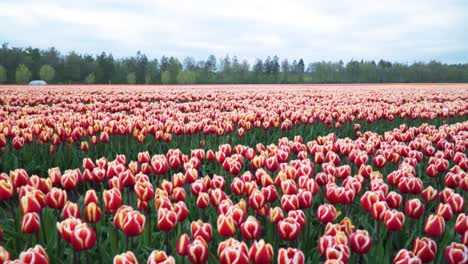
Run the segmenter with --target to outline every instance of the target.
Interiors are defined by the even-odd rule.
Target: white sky
[[[0,42],[9,42],[10,46],[47,48],[53,46],[63,52],[74,50],[80,53],[98,54],[102,51],[111,52],[117,57],[130,56],[140,50],[151,58],[164,55],[177,57],[182,60],[186,55],[205,60],[212,53],[218,58],[227,54],[252,61],[256,58],[277,55],[281,58],[303,58],[306,62],[322,60],[383,59],[402,62],[427,61],[434,59],[449,63],[468,63],[468,1],[424,1],[412,0],[377,1],[365,0],[343,1],[274,1],[238,0],[234,1],[206,0],[191,1],[127,0],[85,0],[75,1],[41,0],[0,0]]]

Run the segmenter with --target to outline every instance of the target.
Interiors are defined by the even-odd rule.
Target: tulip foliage
[[[344,88],[312,86],[256,87],[175,87],[164,90],[157,87],[52,87],[37,89],[23,87],[1,88],[0,111],[0,262],[27,263],[290,263],[468,263],[468,216],[466,202],[468,195],[468,96],[466,90],[417,86],[408,91],[405,86]]]

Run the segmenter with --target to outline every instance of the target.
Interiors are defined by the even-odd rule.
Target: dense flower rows
[[[14,161],[16,168],[3,164],[1,168],[10,168],[0,174],[0,262],[29,263],[113,262],[118,263],[299,263],[468,263],[468,216],[466,206],[468,195],[468,120],[467,89],[416,87],[410,91],[397,87],[392,90],[367,87],[338,89],[331,87],[267,87],[263,90],[249,86],[217,88],[209,87],[157,89],[130,87],[121,90],[102,87],[29,89],[24,87],[2,88],[6,95],[0,99],[0,145],[3,163]],[[61,163],[48,168],[44,157]],[[403,124],[409,120],[423,120],[417,125]]]

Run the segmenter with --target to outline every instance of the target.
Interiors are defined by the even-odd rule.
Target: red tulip
[[[21,223],[21,229],[22,233],[29,234],[35,233],[39,231],[40,227],[40,217],[38,213],[37,213],[31,212],[33,213],[27,213],[24,215],[23,215]]]
[[[431,214],[427,219],[424,228],[425,233],[430,236],[435,237],[440,237],[444,231],[445,227],[445,221],[443,217],[439,215],[437,215]]]
[[[293,219],[289,217],[279,221],[277,225],[278,232],[281,239],[284,240],[292,241],[296,239],[299,235],[301,228],[300,224]]]
[[[270,244],[264,243],[266,242],[262,239],[259,241],[254,241],[249,251],[249,259],[255,264],[269,264],[273,261],[274,253],[273,248]]]
[[[126,252],[115,256],[114,256],[113,260],[113,264],[138,264],[138,262],[133,252],[129,251]]]
[[[160,208],[158,211],[158,221],[157,223],[158,229],[164,232],[168,232],[174,228],[177,222],[177,214],[173,211],[166,208]]]
[[[145,216],[137,211],[130,211],[125,214],[123,222],[120,227],[123,232],[126,236],[131,237],[137,236],[143,233],[145,225],[145,220],[146,220]]]
[[[85,206],[84,215],[85,213],[85,218],[86,222],[91,223],[98,223],[102,216],[102,212],[98,205],[96,203],[92,202]]]
[[[456,214],[458,214],[464,212],[465,208],[465,201],[463,197],[460,194],[456,193],[455,193],[448,198],[447,202],[451,207],[452,211]]]
[[[97,194],[95,190],[91,189],[92,190],[88,190],[85,194],[84,200],[84,204],[87,205],[91,203],[99,204],[99,200]]]
[[[419,199],[415,198],[407,201],[405,205],[405,213],[408,217],[416,219],[419,219],[422,215],[423,214],[425,209],[424,205]]]
[[[242,236],[247,240],[257,239],[260,235],[262,230],[260,222],[254,217],[253,216],[249,216],[245,222],[241,224],[240,228]]]
[[[176,246],[176,253],[181,256],[186,256],[188,253],[188,249],[190,245],[190,240],[188,235],[186,234],[182,234],[177,241]]]
[[[378,221],[383,221],[385,217],[386,213],[389,209],[389,207],[385,201],[381,201],[374,203],[372,207],[371,212],[373,218]]]
[[[26,251],[21,252],[19,256],[19,262],[21,263],[48,264],[49,262],[49,258],[46,252],[42,246],[41,245],[37,245],[33,247],[35,248],[30,248]]]
[[[426,237],[420,238],[419,237],[415,239],[413,246],[413,253],[420,258],[423,263],[425,263],[430,262],[434,260],[437,254],[437,246],[434,240],[431,239]]]
[[[73,231],[71,238],[71,242],[75,251],[82,251],[91,249],[94,245],[96,241],[96,235],[93,229],[86,224],[78,224]]]
[[[231,236],[235,233],[235,226],[233,218],[230,216],[226,216],[221,214],[220,216],[219,214],[217,221],[217,225],[218,233],[222,236],[230,237]]]
[[[71,217],[73,218],[68,218],[64,220],[61,222],[57,223],[57,229],[60,235],[66,242],[71,243],[72,235],[74,230],[77,225],[82,224],[82,223],[81,219]]]
[[[3,263],[8,263],[9,260],[11,260],[11,255],[4,247],[0,246],[0,262]],[[0,134],[0,135],[4,135],[2,134]]]
[[[320,222],[324,224],[328,223],[329,222],[333,222],[336,218],[336,210],[334,206],[330,204],[323,204],[319,206],[317,210],[317,217]]]
[[[281,198],[281,207],[287,212],[293,210],[297,210],[299,207],[299,201],[298,196],[294,194],[290,195],[284,194]]]
[[[188,211],[186,204],[182,201],[180,201],[173,205],[174,209],[174,211],[177,215],[177,222],[182,222],[187,218],[189,214],[189,209]]]
[[[430,202],[430,201],[434,201],[437,197],[438,194],[437,190],[432,187],[433,186],[428,186],[427,188],[422,191],[422,195],[425,201]]]
[[[147,261],[147,264],[174,264],[176,263],[174,257],[170,256],[167,255],[166,252],[157,250],[154,250],[150,255]]]
[[[371,191],[366,191],[360,200],[361,204],[361,206],[365,211],[370,212],[372,208],[373,204],[379,201],[379,198],[375,192]]]
[[[446,260],[448,264],[464,264],[468,263],[468,250],[467,246],[464,245],[459,243],[452,242],[449,246],[446,247],[445,252],[445,260]]]
[[[462,214],[459,214],[456,220],[455,227],[455,231],[460,234],[465,234],[468,229],[468,215],[467,217],[464,213],[460,213]]]
[[[351,234],[350,239],[350,246],[352,250],[358,254],[366,254],[370,249],[372,245],[372,240],[369,234],[366,230],[356,230],[355,232]]]
[[[210,224],[208,223],[204,223],[200,220],[191,223],[191,232],[192,238],[202,237],[204,241],[209,242],[211,241],[213,236],[212,232],[212,228]]]
[[[134,190],[136,195],[137,195],[138,199],[144,201],[148,201],[152,199],[154,195],[153,187],[152,186],[150,182],[144,181],[142,182],[136,182],[134,186]]]
[[[278,264],[304,264],[305,260],[304,254],[303,254],[301,250],[293,248],[289,248],[285,249],[286,248],[280,248],[278,252],[278,256],[277,261]]]
[[[255,190],[249,197],[249,204],[254,210],[261,209],[265,204],[265,198],[260,190]]]
[[[72,217],[76,218],[80,218],[80,209],[78,205],[78,204],[68,201],[67,201],[64,206],[62,210],[62,218],[65,219]]]
[[[103,198],[104,206],[106,210],[106,212],[113,215],[122,204],[122,198],[120,190],[116,188],[114,188],[109,190],[104,190],[103,194]]]
[[[195,239],[190,245],[188,249],[188,257],[191,263],[194,264],[202,264],[207,262],[209,254],[209,251],[207,243],[202,237],[196,237]]]
[[[13,185],[9,180],[5,179],[0,179],[0,201],[7,200],[13,197],[14,191]]]
[[[269,219],[272,224],[276,224],[281,220],[284,218],[282,210],[280,207],[273,207],[275,208],[270,208],[269,213]]]
[[[443,217],[445,221],[449,221],[452,219],[453,215],[452,207],[448,204],[446,204],[440,203],[436,209],[436,214],[439,215]]]
[[[350,251],[346,243],[337,243],[332,246],[327,248],[326,251],[325,255],[326,259],[336,259],[346,263],[348,262],[350,255]]]
[[[403,228],[405,221],[405,217],[403,213],[394,209],[390,210],[386,210],[388,211],[385,213],[384,221],[386,228],[391,231],[399,231]]]
[[[229,239],[221,242],[218,247],[217,253],[219,262],[223,264],[235,263],[242,264],[249,264],[248,252],[248,248],[245,242],[240,242],[230,237]]]
[[[402,201],[402,196],[399,194],[393,191],[389,192],[386,198],[386,201],[390,208],[396,209],[400,208]]]
[[[37,212],[37,213],[41,212],[42,208],[41,202],[35,194],[31,192],[29,192],[20,198],[20,205],[22,213],[25,214],[31,212]]]
[[[405,250],[407,249],[403,249],[399,251],[393,260],[393,264],[420,264],[422,263],[421,259],[417,256],[411,251]]]

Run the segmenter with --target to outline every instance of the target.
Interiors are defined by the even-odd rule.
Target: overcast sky
[[[211,0],[164,1],[154,0],[84,0],[76,1],[40,0],[0,0],[0,42],[9,42],[10,46],[47,48],[53,46],[63,52],[74,50],[80,53],[98,54],[102,51],[111,52],[117,57],[130,56],[140,50],[151,58],[166,55],[179,57],[192,56],[198,59],[204,59],[210,54],[215,54],[218,58],[227,54],[252,61],[257,57],[264,58],[269,55],[277,55],[281,58],[304,58],[306,62],[322,60],[381,59],[403,62],[426,61],[434,59],[449,63],[468,63],[468,0],[415,1],[401,0],[385,1],[363,0],[341,1],[294,1],[290,0],[278,1],[237,0],[233,1]]]

